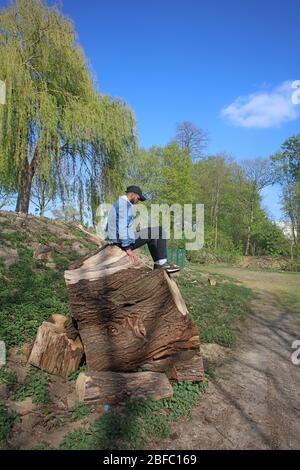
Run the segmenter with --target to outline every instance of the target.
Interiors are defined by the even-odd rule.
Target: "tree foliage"
[[[53,164],[60,172],[60,166],[71,160],[76,173],[83,169],[89,180],[89,185],[94,187],[100,193],[116,191],[120,185],[120,180],[126,172],[127,159],[135,143],[134,124],[132,113],[122,100],[100,95],[96,90],[83,52],[79,45],[71,22],[55,7],[49,7],[41,0],[16,0],[13,4],[0,11],[0,79],[5,81],[7,93],[5,106],[1,106],[0,113],[1,138],[0,143],[0,180],[3,185],[18,191],[18,210],[28,211],[32,179],[38,173],[39,177],[48,180]]]
[[[290,226],[292,238],[292,254],[300,255],[299,239],[300,227],[300,134],[296,134],[288,139],[283,143],[279,152],[271,157],[273,165],[274,177],[274,181],[280,184],[281,188],[282,202],[282,208]]]
[[[238,254],[245,254],[246,250],[248,255],[276,254],[276,246],[278,246],[277,254],[289,254],[288,242],[281,231],[270,219],[261,206],[261,190],[272,181],[272,174],[269,159],[258,158],[251,161],[244,161],[239,164],[229,155],[223,154],[211,155],[194,163],[186,150],[182,150],[175,141],[163,147],[152,147],[148,150],[139,149],[133,161],[128,174],[128,183],[139,183],[149,198],[148,204],[152,203],[183,204],[187,203],[204,204],[205,226],[205,249],[214,252]]]

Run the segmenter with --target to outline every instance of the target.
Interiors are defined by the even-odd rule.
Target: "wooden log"
[[[77,262],[76,268],[65,272],[65,278],[69,291],[69,296],[72,313],[76,321],[80,336],[84,345],[88,370],[97,371],[133,371],[149,362],[157,365],[156,370],[163,372],[172,368],[179,352],[188,351],[199,361],[198,370],[204,370],[199,352],[199,333],[196,326],[189,316],[187,308],[176,283],[164,270],[152,270],[140,262],[135,265],[131,264],[126,253],[116,246],[107,246],[103,250],[84,260],[80,266]],[[169,359],[167,368],[161,359]],[[198,379],[201,380],[203,374],[198,373]]]
[[[75,320],[74,321],[73,317],[69,316],[67,320],[64,325],[64,332],[66,333],[67,337],[73,340],[75,340],[79,335],[79,334]]]
[[[216,286],[217,282],[215,278],[209,277],[208,280],[209,285],[214,286]]]
[[[155,361],[151,361],[147,363],[143,364],[142,369],[150,371],[160,371],[164,370],[166,374],[170,379],[174,379],[180,381],[203,381],[205,377],[204,372],[203,362],[199,352],[197,355],[194,351],[181,351],[167,358],[165,358]]]
[[[32,365],[46,371],[51,374],[58,375],[67,378],[70,372],[77,370],[83,356],[84,351],[82,343],[79,337],[74,340],[68,338],[64,330],[64,326],[68,319],[66,316],[53,314],[48,320],[43,322],[39,329],[32,349],[29,358],[28,362]]]
[[[83,401],[89,404],[118,404],[131,397],[158,400],[173,396],[173,389],[168,379],[165,374],[150,372],[124,373],[101,371],[103,372],[83,372],[79,374],[76,383],[76,393],[78,401]]]

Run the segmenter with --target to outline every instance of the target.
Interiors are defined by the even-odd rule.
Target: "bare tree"
[[[267,186],[273,183],[273,175],[270,160],[259,157],[255,159],[243,161],[241,165],[243,174],[247,181],[249,190],[246,193],[246,199],[245,201],[247,209],[247,216],[248,220],[247,235],[245,253],[246,257],[249,253],[252,231],[255,217],[254,214],[256,205],[259,200],[261,191]]]
[[[208,141],[208,136],[207,132],[188,121],[184,121],[177,124],[176,129],[176,135],[175,139],[181,149],[186,149],[190,155],[193,161],[197,161],[198,159],[203,157],[203,152],[207,145]]]

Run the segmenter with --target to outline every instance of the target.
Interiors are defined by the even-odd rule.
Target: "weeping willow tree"
[[[49,7],[41,0],[17,0],[5,9],[0,10],[0,78],[6,85],[6,104],[0,107],[0,186],[17,191],[18,196],[16,208],[17,212],[28,212],[33,178],[37,176],[43,180],[57,185],[62,194],[68,190],[62,176],[64,170],[66,174],[73,169],[72,190],[82,198],[84,193],[92,206],[107,194],[114,194],[120,189],[130,156],[135,144],[134,120],[130,110],[123,101],[99,94],[96,90],[88,68],[84,54],[77,42],[72,23],[55,7]]]

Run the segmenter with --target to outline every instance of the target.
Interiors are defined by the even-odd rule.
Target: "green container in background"
[[[182,267],[185,265],[186,257],[186,250],[183,248],[168,248],[167,252],[168,254],[168,262],[176,264]]]

